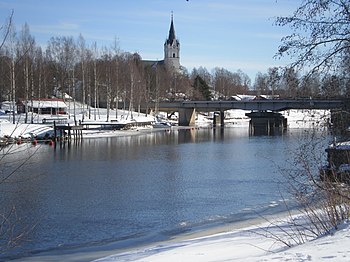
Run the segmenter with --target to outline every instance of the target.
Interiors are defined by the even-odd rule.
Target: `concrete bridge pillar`
[[[213,117],[213,127],[216,127],[218,124],[219,122],[219,124],[223,129],[224,125],[224,111],[219,111],[221,112],[214,112]]]
[[[283,117],[280,113],[261,111],[257,111],[259,112],[254,112],[248,113],[245,115],[251,118],[249,126],[249,133],[252,135],[271,135],[275,134],[276,131],[281,131],[287,128],[287,119]]]
[[[220,122],[222,129],[224,126],[224,117],[225,119],[224,115],[224,111],[221,110],[220,113]]]
[[[195,109],[193,108],[180,108],[179,111],[179,123],[178,121],[179,126],[191,126],[195,125]]]

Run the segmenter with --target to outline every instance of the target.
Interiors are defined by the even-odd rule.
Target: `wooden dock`
[[[71,140],[73,136],[74,139],[81,139],[83,138],[83,134],[82,129],[83,131],[84,127],[83,125],[79,125],[71,126],[69,124],[67,125],[56,125],[56,122],[54,122],[54,135],[55,139],[59,138],[63,138],[67,137],[70,141]]]

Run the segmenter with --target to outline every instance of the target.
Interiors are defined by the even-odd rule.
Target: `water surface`
[[[14,167],[18,167],[28,156],[33,155],[10,179],[11,183],[0,184],[1,206],[5,212],[15,206],[17,222],[16,230],[28,232],[19,247],[4,253],[0,256],[4,258],[29,256],[43,252],[74,252],[77,248],[107,246],[118,248],[128,247],[168,238],[186,231],[249,218],[260,214],[278,212],[284,209],[283,199],[290,198],[285,189],[280,168],[287,167],[286,161],[290,158],[305,136],[305,131],[290,131],[278,136],[249,136],[247,128],[225,128],[224,130],[198,129],[175,130],[170,132],[149,132],[133,136],[86,139],[80,143],[54,147],[43,145],[38,147],[28,146],[22,147],[19,152],[2,159],[2,176],[8,174]]]

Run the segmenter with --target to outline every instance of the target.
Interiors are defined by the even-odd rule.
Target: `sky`
[[[258,72],[266,73],[269,67],[284,66],[291,62],[290,58],[278,59],[274,58],[283,37],[291,33],[290,28],[274,26],[275,17],[291,15],[296,8],[301,4],[301,0],[155,0],[62,0],[58,1],[40,0],[0,0],[0,24],[4,23],[6,18],[14,9],[14,23],[18,32],[26,22],[31,34],[35,39],[36,43],[45,47],[51,37],[62,36],[71,36],[76,39],[81,34],[89,45],[95,43],[99,46],[112,47],[116,39],[120,49],[127,52],[137,52],[144,60],[162,60],[164,56],[163,46],[169,31],[172,12],[173,14],[176,37],[180,40],[180,63],[190,71],[194,68],[205,67],[210,73],[215,67],[224,68],[233,72],[240,70],[247,74],[253,82]]]

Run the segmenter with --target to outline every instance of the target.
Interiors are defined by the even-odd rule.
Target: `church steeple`
[[[173,12],[171,15],[171,22],[169,31],[169,35],[164,44],[164,60],[165,64],[168,69],[173,69],[177,71],[181,70],[180,69],[180,44],[178,40],[176,38],[174,25]]]
[[[173,20],[173,14],[172,12],[171,19],[171,23],[169,32],[169,36],[167,40],[167,43],[171,45],[172,45],[174,40],[176,40],[174,25]]]

